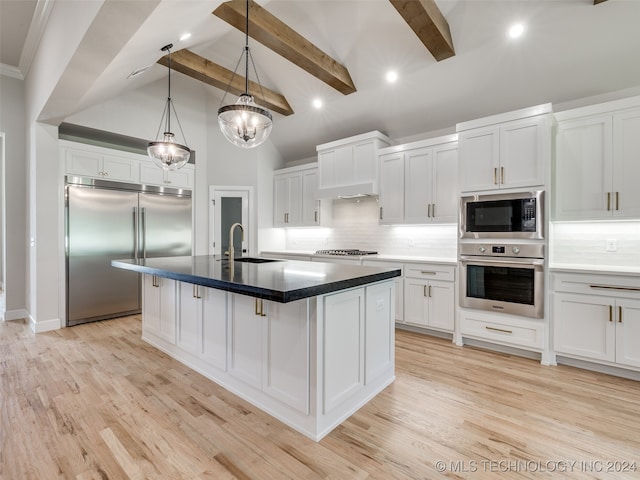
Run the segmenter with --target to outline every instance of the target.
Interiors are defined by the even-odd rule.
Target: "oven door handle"
[[[544,264],[544,259],[534,258],[515,258],[493,257],[488,257],[466,256],[462,255],[460,258],[460,263],[464,265],[471,263],[486,266],[500,266],[520,268],[529,266],[537,270],[543,268]]]

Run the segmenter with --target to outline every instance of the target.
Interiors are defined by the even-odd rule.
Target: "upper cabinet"
[[[378,150],[391,144],[390,139],[378,131],[368,133],[317,146],[319,179],[318,190],[318,198],[332,198],[362,195],[378,195]]]
[[[76,175],[86,177],[99,178],[116,181],[139,182],[139,162],[130,158],[117,156],[112,154],[106,154],[101,151],[94,151],[71,147],[65,143],[61,150],[63,157],[65,174]]]
[[[465,192],[473,192],[517,188],[526,188],[545,185],[547,167],[550,162],[551,146],[550,136],[551,124],[550,114],[552,105],[547,104],[539,106],[468,122],[457,125],[459,152],[459,170],[460,191]]]
[[[178,188],[193,189],[194,183],[194,167],[188,164],[178,170],[166,170],[159,167],[149,161],[140,165],[140,179],[141,183],[148,185],[168,186]]]
[[[608,106],[625,106],[619,101],[569,112],[557,116],[555,167],[555,206],[554,211],[556,220],[573,220],[640,217],[640,190],[638,186],[640,179],[640,108],[636,107],[609,112],[600,112]]]
[[[150,185],[167,186],[190,189],[194,189],[194,164],[188,164],[179,170],[173,171],[167,171],[153,164],[149,158],[143,155],[115,150],[103,147],[62,140],[59,142],[62,167],[65,175],[73,175],[122,182]]]
[[[458,201],[458,149],[455,135],[386,148],[379,151],[380,171],[380,224],[413,223],[419,224],[434,223],[455,223],[457,219]]]
[[[318,169],[316,163],[274,171],[274,227],[320,226],[320,201],[316,199],[318,180]]]

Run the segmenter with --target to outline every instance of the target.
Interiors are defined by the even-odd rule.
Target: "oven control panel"
[[[514,257],[537,258],[544,258],[544,245],[540,244],[498,244],[460,243],[460,255],[467,255],[489,256],[498,257]]]

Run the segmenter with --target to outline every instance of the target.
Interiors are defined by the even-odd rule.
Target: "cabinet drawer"
[[[425,279],[426,280],[434,280],[449,281],[453,282],[455,279],[455,273],[456,267],[454,266],[431,264],[404,264],[404,273],[405,277]]]
[[[485,316],[467,312],[461,312],[460,319],[460,325],[462,336],[485,340],[497,343],[538,350],[543,349],[544,341],[544,325],[540,322],[516,319],[496,319],[491,316]]]
[[[613,295],[620,297],[636,299],[640,299],[640,277],[634,276],[610,275],[586,274],[559,274],[557,273],[552,275],[552,281],[553,291],[560,292],[594,295]]]

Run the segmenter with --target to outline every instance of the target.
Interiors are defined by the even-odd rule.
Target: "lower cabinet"
[[[173,344],[176,342],[176,321],[177,317],[176,306],[176,281],[154,275],[144,275],[143,294],[143,329]]]
[[[624,367],[640,368],[640,281],[638,277],[628,277],[596,275],[582,275],[554,274],[553,322],[554,326],[554,349],[559,356],[566,356]]]
[[[455,306],[455,267],[446,265],[416,264],[406,264],[405,268],[404,291],[405,300],[404,313],[404,323],[421,327],[448,332],[454,332]]]
[[[309,358],[310,352],[309,319],[309,302],[304,300],[282,304],[237,294],[229,294],[230,304],[230,324],[229,347],[230,359],[229,372],[235,377],[292,407],[306,414],[309,408]]]
[[[179,282],[178,287],[179,304],[177,346],[186,351],[199,357],[209,364],[224,371],[227,371],[227,347],[226,343],[227,335],[227,301],[226,292],[187,283]]]

